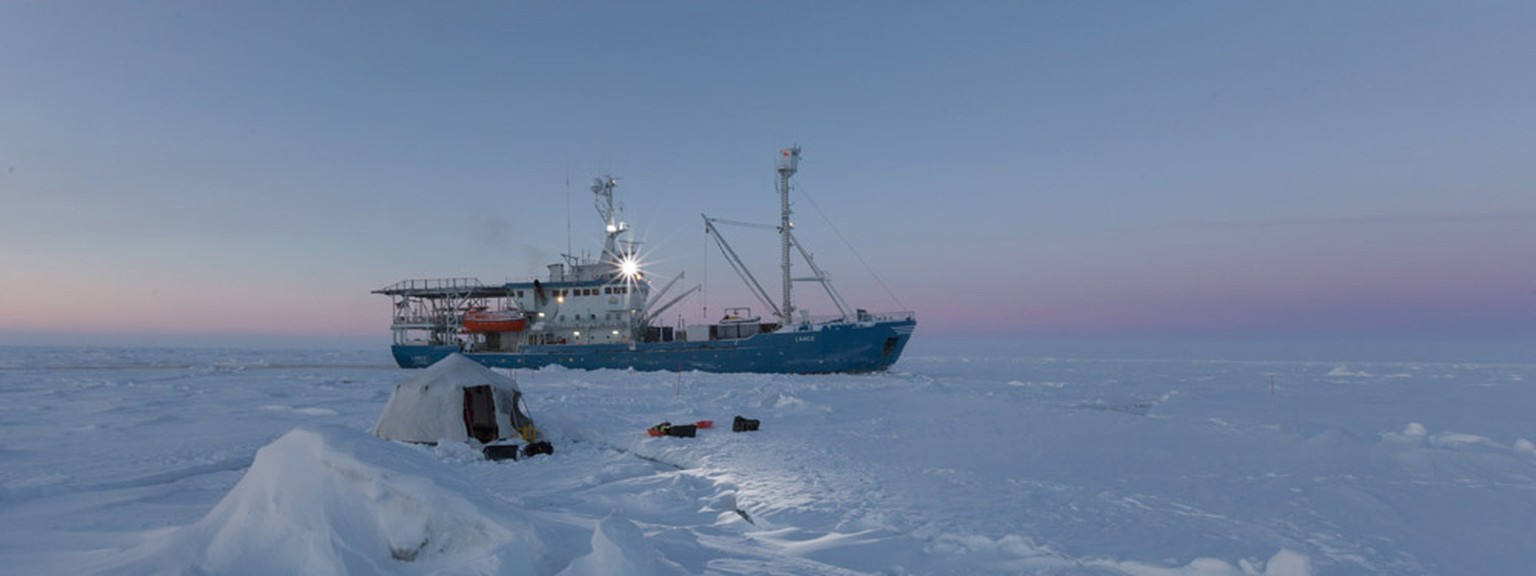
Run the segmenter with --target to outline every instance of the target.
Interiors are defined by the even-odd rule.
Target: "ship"
[[[782,290],[778,299],[773,299],[720,232],[720,225],[750,225],[702,215],[707,233],[767,314],[754,314],[750,306],[731,307],[715,322],[666,325],[661,315],[702,287],[697,285],[668,298],[669,292],[684,276],[679,274],[656,290],[641,263],[638,246],[615,204],[616,177],[594,177],[591,187],[605,235],[601,252],[592,256],[562,255],[563,261],[548,265],[548,277],[490,285],[474,278],[410,279],[373,291],[392,299],[392,355],[401,368],[422,368],[458,352],[486,366],[511,369],[534,369],[554,365],[577,369],[629,369],[643,371],[686,371],[802,374],[883,372],[898,360],[917,326],[914,311],[874,313],[849,306],[792,231],[789,179],[797,173],[802,150],[797,146],[781,150],[776,166],[780,213],[777,225],[755,225],[778,231]],[[794,304],[794,282],[820,283],[837,313],[818,317]],[[793,278],[791,252],[799,252],[810,274]]]

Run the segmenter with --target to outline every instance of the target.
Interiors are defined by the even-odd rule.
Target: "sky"
[[[753,302],[704,235],[700,215],[767,223],[777,218],[773,163],[782,146],[804,147],[794,199],[797,232],[857,308],[916,311],[922,337],[1489,341],[1536,342],[1536,35],[1536,6],[1529,3],[936,2],[17,2],[0,4],[0,340],[182,338],[348,339],[387,343],[389,301],[369,292],[407,278],[472,277],[494,283],[540,275],[562,252],[597,249],[602,235],[586,182],[611,173],[654,280],[686,272],[684,284],[705,287],[677,310],[685,323]],[[726,230],[760,277],[776,278],[776,238],[751,230]],[[814,314],[831,308],[801,287]]]

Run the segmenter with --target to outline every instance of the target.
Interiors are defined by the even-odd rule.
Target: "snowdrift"
[[[530,546],[534,538],[528,524],[488,493],[457,478],[430,454],[341,427],[317,426],[296,428],[258,451],[249,471],[209,514],[194,524],[171,530],[100,565],[99,572],[115,574],[211,573],[220,574],[450,574],[535,573]]]
[[[578,576],[602,574],[620,574],[630,576],[667,576],[688,574],[686,570],[663,557],[647,542],[640,528],[631,521],[620,517],[610,516],[599,523],[594,531],[591,543],[593,552],[575,560],[557,576]]]

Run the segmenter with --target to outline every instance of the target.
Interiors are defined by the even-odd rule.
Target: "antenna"
[[[704,245],[703,278],[701,294],[701,321],[707,322],[709,317],[708,312],[708,301],[709,291],[708,287],[709,281],[708,269],[710,248],[707,236]],[[708,228],[706,225],[706,234]]]
[[[565,177],[565,204],[567,219],[567,249],[564,254],[570,254],[572,251],[572,223],[570,185],[570,170],[568,160],[567,162]]]

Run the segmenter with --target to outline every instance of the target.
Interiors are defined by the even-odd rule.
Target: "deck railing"
[[[844,321],[855,322],[878,322],[909,321],[915,319],[915,312],[909,311],[866,313],[862,316],[856,314],[845,317],[841,315],[818,315],[810,317],[810,324],[815,325],[821,325]]]
[[[897,312],[892,312],[872,313],[868,316],[871,320],[879,322],[904,321],[910,321],[915,319],[915,311],[899,311]]]
[[[411,279],[398,282],[387,287],[373,292],[383,294],[393,294],[415,292],[440,292],[469,291],[484,288],[484,284],[476,278],[436,278],[434,279]]]

